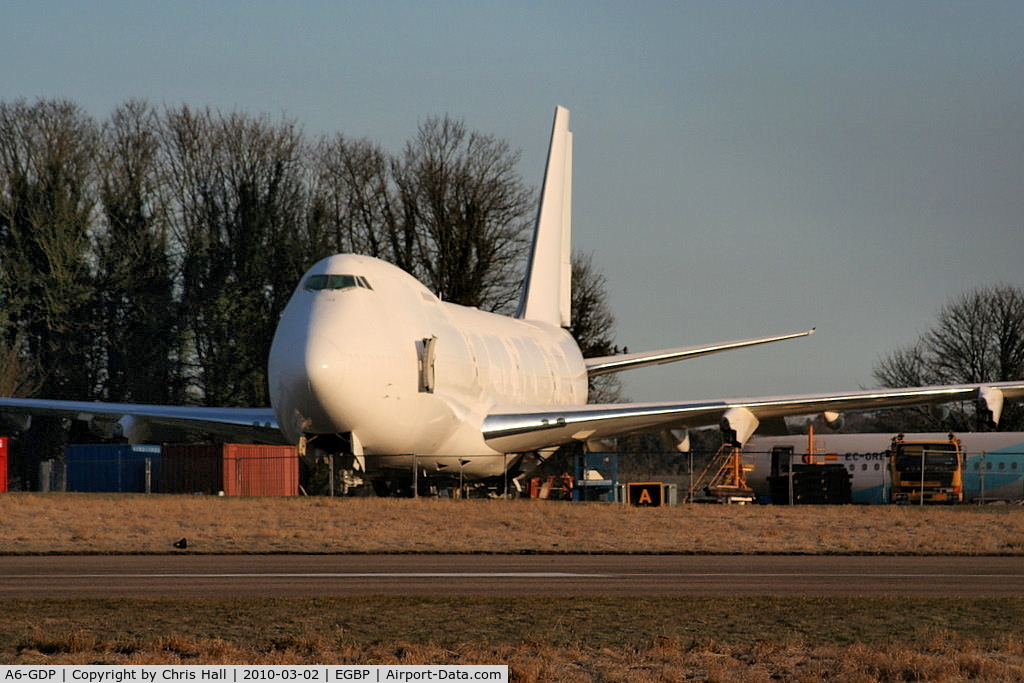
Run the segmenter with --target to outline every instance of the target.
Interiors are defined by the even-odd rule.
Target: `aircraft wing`
[[[145,440],[151,432],[155,431],[162,435],[202,432],[240,441],[253,441],[283,444],[287,442],[278,428],[273,411],[269,408],[220,408],[133,404],[13,398],[0,398],[0,422],[26,429],[34,416],[50,415],[87,421],[94,432],[107,436],[123,436],[133,442]]]
[[[499,451],[522,452],[561,445],[573,441],[616,437],[671,428],[693,428],[717,425],[732,431],[736,442],[744,443],[762,422],[778,420],[788,416],[876,409],[967,400],[984,400],[995,422],[1001,414],[1003,399],[1024,398],[1024,381],[983,384],[869,390],[836,394],[819,394],[669,403],[639,403],[574,406],[538,406],[535,410],[495,411],[484,420],[483,433],[488,445]]]
[[[595,376],[698,357],[731,350],[808,336],[814,333],[815,328],[807,331],[783,335],[725,342],[710,345],[683,347],[636,353],[629,353],[585,359],[588,375]]]

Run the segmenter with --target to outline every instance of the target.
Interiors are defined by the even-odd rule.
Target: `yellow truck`
[[[964,456],[960,440],[951,432],[946,439],[930,440],[906,440],[902,433],[893,437],[888,454],[891,479],[891,501],[897,504],[956,504],[964,501],[963,475]]]

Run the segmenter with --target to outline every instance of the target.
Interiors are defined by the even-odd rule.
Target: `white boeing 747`
[[[588,377],[809,335],[812,331],[708,345],[585,359],[566,328],[570,323],[570,250],[572,143],[568,111],[560,106],[556,111],[530,260],[518,312],[511,318],[441,301],[421,283],[395,266],[368,256],[341,254],[322,259],[306,273],[280,317],[269,358],[269,393],[273,408],[237,409],[141,405],[10,398],[0,399],[0,416],[26,425],[34,414],[56,414],[89,421],[95,431],[142,441],[154,430],[205,431],[233,440],[292,443],[350,456],[370,472],[388,467],[409,471],[414,455],[419,469],[428,473],[450,469],[455,456],[462,476],[478,479],[502,474],[516,459],[496,456],[537,452],[573,442],[612,438],[643,432],[720,425],[727,440],[742,445],[760,426],[777,428],[785,416],[980,399],[998,422],[1003,400],[1024,396],[1024,381],[750,398],[596,405],[587,403]]]

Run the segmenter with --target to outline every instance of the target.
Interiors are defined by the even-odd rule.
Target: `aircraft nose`
[[[342,362],[344,357],[338,346],[330,339],[322,335],[313,334],[307,339],[303,355],[304,367],[304,373],[310,393],[319,399],[323,397],[325,393],[329,394],[332,386],[336,387],[343,382],[345,371],[345,366]]]
[[[296,439],[304,431],[319,431],[334,423],[340,406],[334,405],[340,395],[338,389],[342,384],[346,375],[345,358],[340,348],[328,337],[318,334],[293,333],[290,338],[280,335],[271,351],[271,383],[275,389],[271,397],[279,423],[291,439]]]

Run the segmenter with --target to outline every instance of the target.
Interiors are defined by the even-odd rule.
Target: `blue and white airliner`
[[[862,434],[838,434],[813,437],[813,451],[807,436],[755,436],[743,446],[743,460],[754,468],[747,473],[747,482],[759,496],[769,495],[768,477],[772,474],[774,459],[776,468],[784,473],[788,463],[841,464],[850,472],[853,503],[878,504],[890,502],[890,471],[886,452],[891,443],[893,434],[866,433]],[[963,481],[965,503],[986,500],[1024,501],[1024,432],[957,433],[965,458]],[[909,433],[904,435],[907,441],[947,441],[948,433]]]

